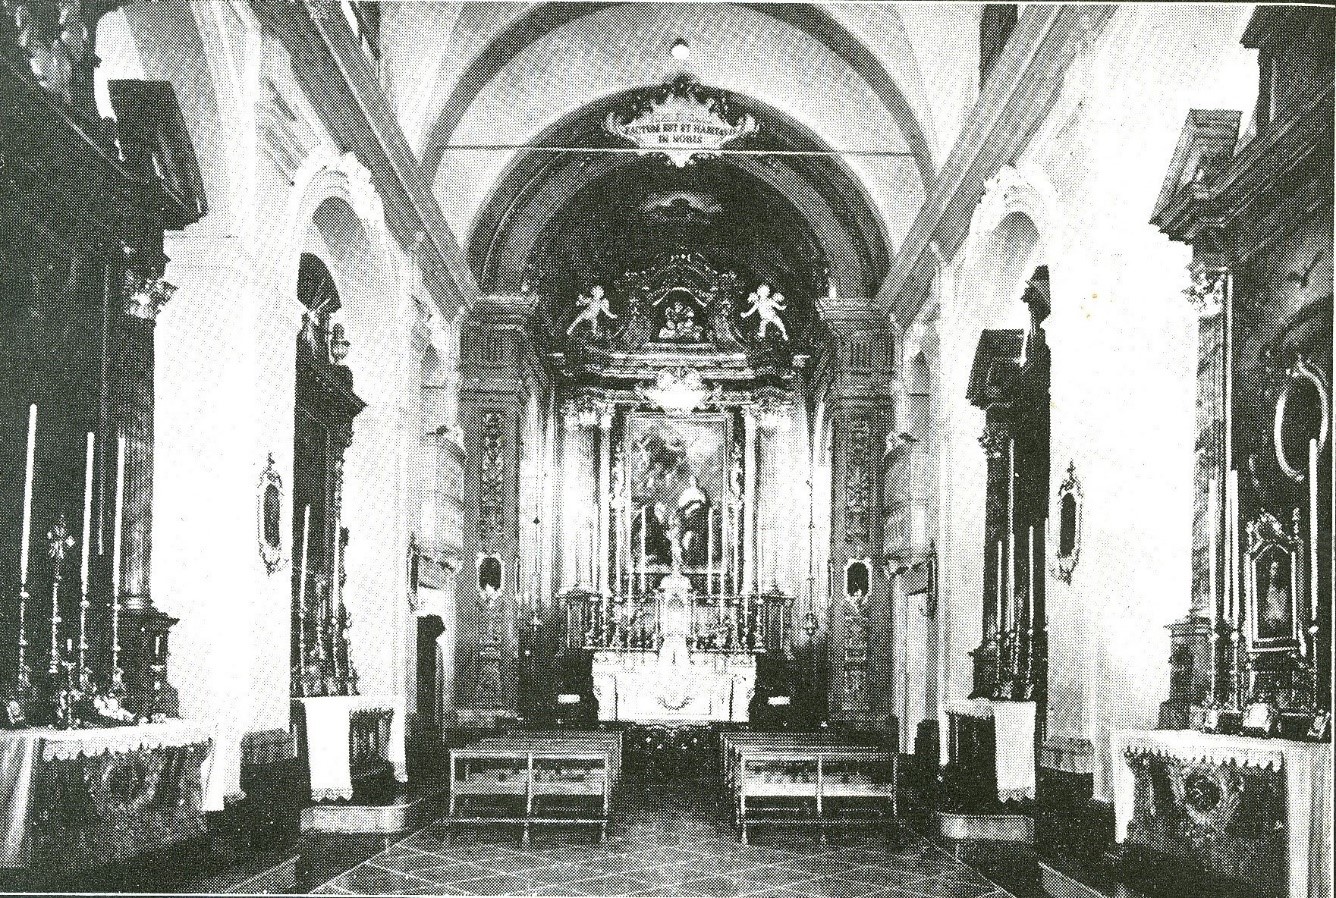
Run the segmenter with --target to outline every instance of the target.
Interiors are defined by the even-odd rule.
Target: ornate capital
[[[176,292],[177,287],[168,282],[160,276],[143,274],[128,270],[125,275],[124,310],[126,314],[143,320],[154,321],[161,310]]]
[[[1191,285],[1182,292],[1202,320],[1213,318],[1223,310],[1228,269],[1223,267],[1210,266],[1194,260],[1188,267]]]
[[[612,424],[614,408],[613,403],[596,396],[584,395],[569,400],[564,403],[562,411],[568,427],[594,428],[599,427],[605,431],[609,430]]]

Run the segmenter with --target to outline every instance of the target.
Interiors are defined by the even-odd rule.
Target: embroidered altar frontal
[[[0,808],[3,812],[3,841],[0,845],[0,867],[36,869],[60,875],[88,870],[205,834],[204,783],[213,748],[211,737],[200,728],[179,722],[107,729],[56,731],[38,729],[0,734]]]

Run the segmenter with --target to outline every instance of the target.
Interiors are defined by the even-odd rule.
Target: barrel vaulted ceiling
[[[576,3],[409,3],[386,5],[382,29],[388,86],[410,144],[418,155],[449,223],[476,263],[487,257],[472,242],[498,239],[491,231],[499,202],[513,201],[515,172],[530,164],[521,146],[574,134],[571,126],[618,97],[685,73],[769,113],[785,144],[801,140],[820,149],[854,151],[831,159],[827,166],[756,165],[754,161],[730,160],[785,194],[808,219],[814,238],[832,248],[820,235],[838,220],[859,233],[867,259],[896,249],[915,216],[976,92],[978,7],[900,4]],[[607,173],[607,165],[588,161],[562,175],[576,180],[571,194]],[[668,51],[679,37],[690,45],[690,58],[679,62]],[[868,215],[876,219],[880,236],[867,243]],[[876,289],[860,273],[850,281],[859,291]]]

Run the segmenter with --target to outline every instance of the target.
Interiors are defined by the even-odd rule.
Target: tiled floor
[[[324,895],[414,894],[547,896],[683,896],[687,898],[965,898],[1009,898],[1008,893],[982,875],[904,828],[893,838],[871,827],[833,831],[824,846],[812,832],[780,827],[757,827],[751,845],[742,845],[727,824],[714,796],[694,784],[672,788],[642,788],[627,796],[605,843],[597,845],[588,833],[535,830],[531,845],[522,848],[513,828],[461,829],[452,839],[444,823],[435,823],[315,890]]]

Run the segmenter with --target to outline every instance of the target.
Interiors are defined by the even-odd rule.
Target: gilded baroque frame
[[[1082,486],[1075,472],[1074,460],[1069,465],[1066,477],[1058,489],[1056,503],[1057,534],[1054,546],[1055,558],[1054,574],[1063,582],[1070,584],[1080,556],[1082,537],[1084,510],[1084,498]],[[1064,551],[1063,545],[1064,539],[1065,511],[1069,506],[1072,510],[1072,529],[1070,550]]]
[[[277,469],[274,457],[271,452],[257,484],[256,509],[257,541],[259,554],[268,574],[275,574],[284,564],[282,515],[283,501],[283,481]]]

